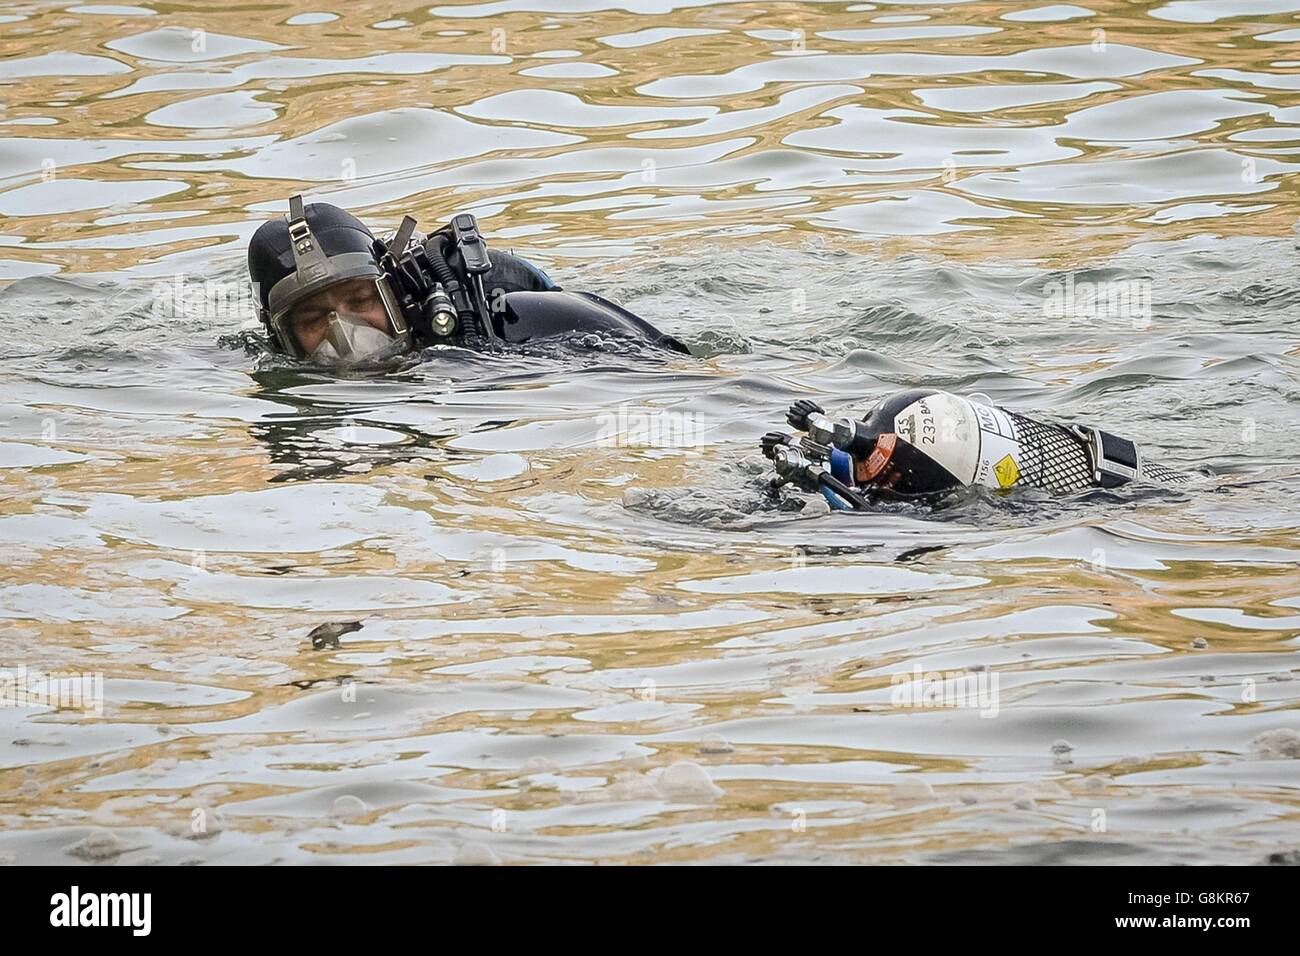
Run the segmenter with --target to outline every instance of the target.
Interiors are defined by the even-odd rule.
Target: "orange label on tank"
[[[859,484],[865,484],[876,478],[889,462],[897,442],[897,436],[893,433],[885,433],[878,436],[876,446],[866,460],[857,462],[855,478]]]

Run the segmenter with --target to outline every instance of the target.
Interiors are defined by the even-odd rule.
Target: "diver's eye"
[[[291,318],[291,325],[295,332],[299,334],[312,331],[323,324],[325,320],[325,313],[318,312]]]

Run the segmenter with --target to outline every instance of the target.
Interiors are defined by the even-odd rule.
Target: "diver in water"
[[[520,257],[488,249],[472,214],[456,214],[448,225],[425,237],[415,232],[416,221],[407,216],[391,240],[380,242],[358,218],[326,202],[306,204],[294,195],[288,215],[265,222],[249,241],[248,266],[261,321],[273,350],[315,364],[343,366],[375,362],[430,345],[447,344],[483,349],[587,332],[638,340],[673,352],[689,353],[685,345],[627,310],[592,293],[563,291],[540,269]]]
[[[775,463],[778,487],[789,482],[807,492],[821,492],[833,508],[862,510],[875,501],[908,499],[933,503],[967,486],[1001,489],[1029,486],[1063,494],[1091,488],[1112,488],[1135,481],[1179,485],[1192,477],[1147,460],[1133,442],[1090,426],[1039,421],[995,406],[984,396],[963,397],[931,388],[901,392],[884,399],[859,420],[848,416],[832,421],[818,404],[805,399],[791,405],[786,422],[806,435],[797,438],[783,432],[769,432],[761,442],[763,453]]]
[[[627,310],[594,294],[560,290],[538,267],[509,253],[489,252],[472,214],[460,214],[428,237],[415,233],[416,222],[407,216],[391,240],[380,242],[355,216],[327,203],[308,204],[293,196],[288,216],[263,223],[250,242],[248,262],[261,320],[274,350],[311,363],[342,366],[374,362],[430,345],[449,344],[481,349],[585,333],[634,339],[672,352],[689,353],[683,344]],[[762,439],[762,451],[775,463],[779,481],[824,494],[834,508],[864,509],[874,501],[893,499],[937,500],[966,486],[999,489],[1028,486],[1059,492],[1113,487],[1133,481],[1182,483],[1191,477],[1147,461],[1132,442],[1090,426],[1042,422],[998,408],[982,396],[966,398],[930,388],[890,395],[859,421],[847,416],[833,422],[816,403],[804,399],[791,406],[786,420],[805,436],[771,432]]]

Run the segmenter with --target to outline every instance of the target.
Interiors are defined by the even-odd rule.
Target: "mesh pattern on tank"
[[[1014,425],[1022,450],[1019,478],[1015,484],[1028,485],[1055,491],[1072,491],[1094,486],[1089,455],[1083,443],[1063,426],[1039,422],[1012,412],[1007,412]],[[1182,483],[1192,480],[1192,476],[1142,459],[1140,467],[1140,479],[1153,482]]]
[[[1148,462],[1144,460],[1141,464],[1141,477],[1146,480],[1155,482],[1184,483],[1192,480],[1192,475],[1179,472],[1162,465]]]
[[[1019,464],[1020,475],[1015,484],[1042,488],[1058,492],[1079,490],[1093,485],[1089,456],[1083,444],[1072,434],[1061,426],[1041,423],[1012,412],[1006,412],[1014,425],[1022,452]]]

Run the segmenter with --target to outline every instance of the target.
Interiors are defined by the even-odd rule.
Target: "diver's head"
[[[406,350],[410,340],[400,304],[380,263],[385,248],[361,222],[345,211],[327,203],[303,204],[300,195],[290,199],[290,215],[265,222],[250,240],[248,259],[249,271],[258,301],[258,311],[273,346],[284,353],[323,364],[344,365]]]

